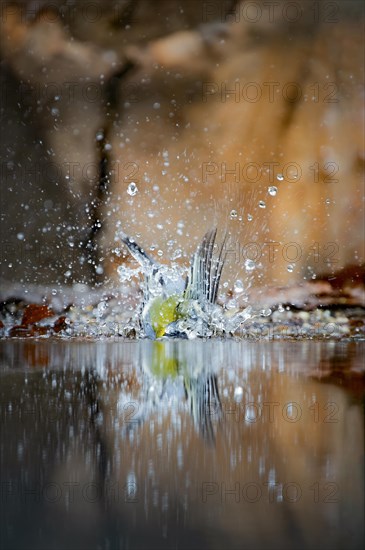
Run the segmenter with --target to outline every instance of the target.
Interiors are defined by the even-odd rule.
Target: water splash
[[[141,335],[152,339],[164,337],[168,338],[177,337],[191,339],[199,337],[209,338],[215,336],[221,336],[234,333],[242,324],[253,316],[253,311],[251,307],[240,310],[236,302],[232,302],[229,307],[217,303],[218,287],[227,252],[225,248],[226,236],[215,252],[217,229],[207,232],[192,259],[190,266],[190,272],[186,276],[186,269],[176,264],[170,266],[162,265],[152,258],[131,238],[120,231],[119,236],[134,257],[140,263],[140,273],[144,274],[141,289],[143,294],[142,307],[140,314]],[[123,283],[134,274],[130,269],[121,267],[119,271]],[[236,292],[244,293],[244,286],[242,281],[236,281]],[[254,266],[246,269],[253,269],[256,265],[252,262]]]

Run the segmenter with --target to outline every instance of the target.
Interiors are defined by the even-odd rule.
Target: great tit
[[[225,248],[226,235],[218,248],[216,257],[213,256],[217,233],[217,227],[207,232],[192,258],[190,266],[190,272],[184,280],[176,268],[170,268],[155,261],[130,237],[120,230],[119,236],[128,248],[133,257],[138,261],[142,268],[145,280],[142,319],[142,325],[146,336],[153,339],[168,336],[193,338],[197,336],[209,336],[218,331],[224,331],[225,321],[222,308],[216,304],[217,300],[219,284],[226,257]]]

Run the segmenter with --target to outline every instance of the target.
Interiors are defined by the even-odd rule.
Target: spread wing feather
[[[217,235],[217,227],[208,231],[194,254],[191,262],[190,273],[187,278],[185,288],[185,297],[192,300],[205,301],[214,304],[217,299],[219,284],[226,257],[224,250],[226,240],[225,236],[218,250],[218,257],[214,258],[213,254]],[[120,230],[119,235],[121,239],[126,245],[132,255],[142,266],[146,281],[145,300],[149,300],[149,280],[151,276],[155,275],[161,266],[156,262],[131,238]]]
[[[131,238],[128,235],[121,231],[119,231],[118,235],[127,247],[132,255],[139,263],[143,268],[151,269],[155,265],[157,268],[157,263]]]
[[[190,273],[188,277],[185,294],[186,298],[200,301],[205,300],[211,303],[215,303],[217,299],[219,284],[226,257],[224,250],[226,240],[225,236],[219,248],[218,257],[214,259],[213,254],[217,231],[217,227],[207,232],[197,250],[193,256],[191,263]]]

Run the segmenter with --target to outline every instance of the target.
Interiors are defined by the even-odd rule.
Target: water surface
[[[354,342],[312,341],[296,342],[172,341],[168,342],[62,341],[7,340],[0,343],[1,409],[1,538],[2,548],[87,549],[179,548],[236,549],[363,548],[364,494],[363,344]]]

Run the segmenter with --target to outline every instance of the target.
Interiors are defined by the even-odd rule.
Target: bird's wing
[[[217,232],[217,227],[206,233],[201,243],[198,247],[192,259],[190,271],[187,281],[185,293],[186,298],[200,301],[204,299],[211,303],[215,303],[217,298],[219,284],[226,257],[224,250],[226,239],[226,235],[219,249],[217,258],[213,258],[213,253]]]
[[[118,231],[118,235],[127,247],[131,254],[139,263],[142,267],[147,270],[153,267],[158,265],[135,241],[122,231]]]
[[[227,234],[225,234],[221,245],[219,251],[218,257],[214,261],[211,270],[211,278],[210,276],[211,281],[209,299],[210,303],[215,303],[217,299],[220,280],[225,262],[227,254],[227,252],[224,252],[224,249],[227,237]]]
[[[142,268],[145,281],[145,284],[143,289],[144,299],[144,303],[147,303],[151,297],[150,286],[151,277],[153,277],[158,271],[161,265],[158,263],[149,256],[142,247],[126,234],[120,230],[117,234],[127,247],[132,256],[138,261]]]

